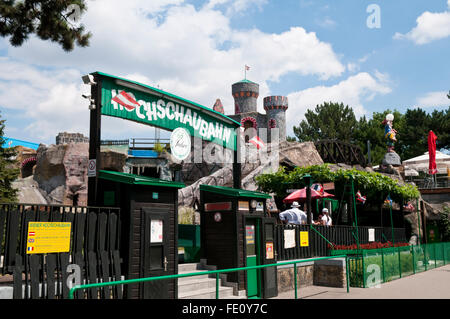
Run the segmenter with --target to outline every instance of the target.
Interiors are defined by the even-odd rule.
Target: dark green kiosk
[[[275,219],[267,216],[266,200],[271,196],[264,193],[220,186],[200,185],[201,243],[201,258],[207,260],[207,264],[217,266],[217,269],[224,269],[276,263],[275,242]],[[227,274],[227,281],[237,283],[239,290],[247,290],[247,298],[269,298],[277,295],[277,272],[275,266],[261,269],[234,272]]]
[[[178,228],[178,189],[184,187],[183,183],[162,180],[154,178],[118,172],[100,170],[98,177],[98,202],[105,206],[121,208],[120,248],[124,278],[131,279],[177,274],[178,266],[178,252],[177,248]],[[177,295],[177,285],[176,280],[160,280],[151,282],[128,285],[124,286],[124,297],[130,299],[175,299]]]

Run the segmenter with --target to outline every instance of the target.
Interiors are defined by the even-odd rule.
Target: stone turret
[[[259,95],[259,84],[252,82],[248,80],[243,80],[233,84],[232,87],[232,94],[234,98],[235,102],[235,115],[243,113],[253,112],[257,112],[257,99]]]
[[[279,128],[279,138],[280,142],[285,141],[286,139],[286,111],[288,108],[288,98],[284,96],[269,96],[264,98],[263,103],[267,116],[267,129],[275,128]]]

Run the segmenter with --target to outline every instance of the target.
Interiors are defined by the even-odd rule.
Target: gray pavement
[[[348,294],[346,288],[334,288],[315,286],[303,287],[299,287],[298,292],[298,298],[303,299],[450,299],[450,265],[445,266],[433,269],[402,278],[386,283],[380,285],[380,288],[354,288],[350,287],[350,291]],[[294,289],[292,291],[281,293],[273,299],[294,299]]]

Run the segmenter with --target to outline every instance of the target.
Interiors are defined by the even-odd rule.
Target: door
[[[252,266],[256,266],[260,264],[260,241],[259,243],[260,232],[259,228],[260,226],[259,219],[255,218],[246,218],[245,223],[245,232],[246,254],[246,267]],[[247,294],[248,298],[260,298],[260,273],[259,269],[254,269],[252,270],[247,270]]]
[[[276,243],[275,228],[276,222],[275,218],[270,218],[266,217],[262,219],[262,235],[261,256],[262,264],[275,264],[277,261],[277,253],[274,247],[277,247]],[[263,283],[263,298],[269,298],[274,297],[278,295],[277,274],[277,267],[268,267],[262,269]]]
[[[168,270],[174,267],[169,264],[169,216],[168,212],[154,209],[142,209],[142,216],[143,224],[141,236],[141,278],[168,275],[172,273]],[[159,280],[155,281],[141,283],[141,298],[148,299],[166,299],[170,298],[169,293],[169,286],[170,280]]]

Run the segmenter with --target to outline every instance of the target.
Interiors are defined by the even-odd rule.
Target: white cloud
[[[78,48],[67,54],[57,44],[31,37],[22,47],[7,46],[8,55],[13,56],[14,60],[7,58],[0,60],[2,72],[0,76],[0,96],[8,96],[20,102],[16,106],[24,109],[31,123],[29,129],[39,130],[42,138],[56,135],[63,125],[70,125],[72,130],[86,132],[88,120],[77,120],[87,114],[87,102],[80,97],[82,89],[80,75],[95,71],[100,71],[143,82],[210,107],[218,97],[222,100],[227,114],[234,113],[231,84],[242,79],[244,64],[252,68],[247,74],[248,78],[260,84],[260,97],[272,94],[267,81],[277,81],[286,74],[311,75],[325,80],[342,75],[346,68],[341,62],[330,44],[319,40],[314,32],[309,32],[301,27],[295,27],[280,33],[267,33],[256,29],[246,30],[234,29],[230,24],[230,17],[219,10],[205,6],[199,9],[180,0],[164,1],[152,1],[136,0],[128,1],[92,0],[82,22],[93,35],[89,48]],[[134,127],[128,133],[126,123],[121,126],[105,124],[101,129],[108,134],[118,134],[119,130],[127,135],[147,131]],[[228,2],[243,10],[244,2],[228,0],[224,1],[218,0],[216,4]],[[263,5],[264,1],[254,0],[253,5]],[[259,109],[262,110],[262,98],[259,98]],[[49,125],[53,120],[57,125]],[[72,114],[68,118],[65,113]]]
[[[378,72],[374,77],[364,71],[355,75],[351,76],[335,85],[331,86],[318,86],[310,88],[297,92],[292,93],[288,95],[289,103],[289,108],[287,111],[287,121],[288,135],[293,135],[292,127],[298,125],[304,117],[304,115],[308,109],[314,110],[316,106],[325,102],[331,102],[342,103],[351,107],[357,118],[367,114],[364,106],[364,102],[371,100],[374,96],[379,94],[383,95],[392,92],[389,86],[388,75]]]
[[[347,70],[351,73],[355,73],[360,71],[361,67],[362,64],[366,62],[373,53],[369,53],[360,58],[355,62],[351,62],[347,63]]]
[[[323,28],[331,29],[333,28],[338,24],[334,20],[328,17],[323,17],[315,19],[315,23],[319,26]]]
[[[450,105],[450,101],[447,96],[448,92],[444,91],[436,91],[434,92],[430,92],[421,97],[417,98],[417,106],[420,107],[437,107],[448,106]]]
[[[433,41],[442,39],[450,36],[450,11],[446,11],[442,12],[434,13],[427,11],[419,16],[416,20],[417,25],[411,30],[407,34],[402,34],[398,32],[394,34],[394,39],[407,39],[412,41],[418,45],[423,45],[429,43]],[[450,8],[450,0],[447,3],[449,10]]]
[[[265,5],[269,0],[210,0],[205,6],[205,8],[210,9],[216,9],[221,6],[226,5],[227,9],[226,10],[226,15],[231,15],[237,13],[244,13],[246,9],[252,8],[256,8],[261,9],[263,5]]]

